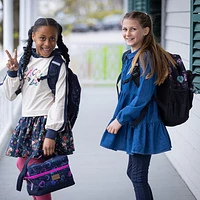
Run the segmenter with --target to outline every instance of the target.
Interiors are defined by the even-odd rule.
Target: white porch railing
[[[70,66],[78,76],[82,84],[90,84],[94,85],[99,84],[104,85],[111,84],[115,84],[116,80],[121,68],[121,60],[122,54],[125,48],[124,45],[120,44],[85,44],[77,45],[71,45],[69,48],[72,53],[70,55],[71,59]]]
[[[7,100],[4,93],[3,86],[0,86],[0,153],[5,150],[8,143],[7,144],[9,137],[10,139],[10,132],[11,134],[16,124],[21,112],[20,113],[21,107],[21,99],[19,94],[19,96],[15,101],[11,102]],[[6,74],[6,68],[1,66],[5,66],[5,60],[2,56],[1,63],[0,78],[0,82],[2,82]]]

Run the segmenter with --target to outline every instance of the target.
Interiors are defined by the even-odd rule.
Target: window
[[[161,32],[161,0],[128,0],[128,12],[133,10],[138,11],[146,12],[146,13],[150,14],[153,20],[154,28],[153,26],[153,31],[157,42],[160,42]]]
[[[151,1],[147,0],[136,0],[132,1],[134,0],[129,0],[128,3],[128,11],[130,11],[135,10],[149,13],[149,2]]]
[[[191,54],[190,58],[190,65],[192,69],[190,69],[196,73],[200,74],[200,0],[192,0],[191,3],[191,34],[190,39],[191,37],[190,46],[191,46],[190,53]],[[196,76],[194,80],[194,83],[195,87],[200,88],[200,76]]]

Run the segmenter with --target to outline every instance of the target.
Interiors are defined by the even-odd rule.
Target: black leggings
[[[133,155],[129,155],[129,160],[128,164],[127,173],[128,176],[132,182],[134,187],[135,192],[136,200],[153,200],[153,197],[151,189],[148,183],[148,174],[149,164],[150,166],[151,155],[145,155],[135,154]]]

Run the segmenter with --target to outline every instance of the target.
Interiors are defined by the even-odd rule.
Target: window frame
[[[191,5],[190,14],[191,14],[190,21],[191,26],[190,29],[190,70],[194,71],[192,72],[199,75],[200,75],[200,0],[193,0],[191,1]],[[199,92],[197,93],[200,93],[200,76],[195,76],[194,80],[193,81],[195,87]]]

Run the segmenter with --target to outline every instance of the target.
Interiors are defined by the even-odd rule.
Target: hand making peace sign
[[[11,71],[17,71],[19,67],[18,65],[17,58],[17,51],[15,48],[14,53],[14,57],[12,57],[8,50],[5,50],[6,53],[9,59],[8,60],[7,65],[6,63],[7,68]]]

